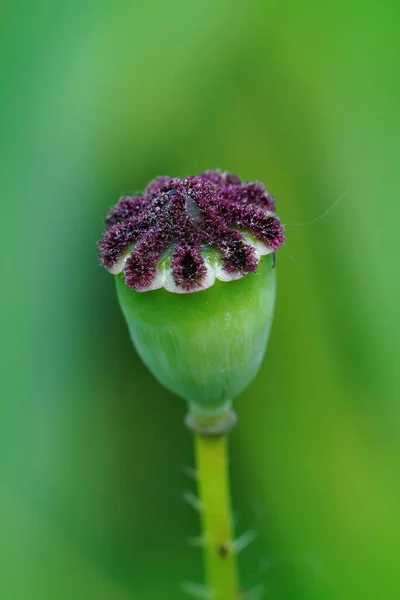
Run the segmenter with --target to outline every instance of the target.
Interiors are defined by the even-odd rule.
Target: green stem
[[[233,547],[233,527],[232,523],[227,454],[227,434],[210,436],[195,433],[196,456],[199,492],[201,503],[201,513],[204,544],[206,577],[212,600],[237,600],[239,588],[236,557]]]

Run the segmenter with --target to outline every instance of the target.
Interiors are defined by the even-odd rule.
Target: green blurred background
[[[0,6],[0,191],[2,231],[0,461],[0,600],[182,600],[181,581],[202,582],[201,555],[186,542],[199,528],[197,516],[182,500],[182,492],[195,486],[181,468],[193,464],[192,438],[182,425],[185,404],[159,387],[134,354],[116,299],[112,277],[98,266],[96,245],[107,209],[121,194],[139,190],[157,174],[183,175],[219,167],[265,183],[278,200],[278,212],[284,223],[309,223],[345,194],[332,212],[312,225],[287,225],[287,245],[278,253],[278,305],[268,353],[258,377],[236,403],[240,421],[231,438],[231,463],[238,534],[254,527],[259,537],[240,557],[243,586],[264,585],[268,599],[398,599],[400,595],[400,410],[398,241],[400,111],[398,1],[378,3],[256,0],[201,2],[130,0],[98,1],[3,0]]]

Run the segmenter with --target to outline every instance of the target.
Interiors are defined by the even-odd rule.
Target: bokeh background
[[[182,500],[182,493],[195,487],[182,468],[193,465],[192,439],[183,426],[185,404],[162,389],[144,368],[132,348],[117,302],[112,277],[98,266],[96,245],[107,209],[123,194],[139,190],[157,174],[185,175],[220,166],[247,179],[261,179],[278,199],[278,212],[286,226],[287,244],[277,255],[279,292],[275,320],[267,356],[258,377],[236,402],[240,422],[231,436],[231,465],[238,534],[253,527],[259,538],[240,555],[243,587],[265,586],[265,598],[291,600],[396,599],[400,597],[400,402],[399,167],[400,112],[398,2],[385,0],[381,3],[256,0],[200,2],[132,0],[97,1],[3,0],[0,6],[0,109],[1,277],[0,528],[0,599],[5,600],[182,600],[181,581],[203,582],[200,552],[186,541],[199,531],[197,516]],[[342,198],[327,216],[307,225]]]

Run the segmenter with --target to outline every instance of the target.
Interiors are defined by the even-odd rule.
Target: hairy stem
[[[204,545],[206,577],[212,600],[237,600],[239,587],[237,569],[237,561],[233,546],[233,527],[232,523],[227,454],[227,434],[208,436],[197,433],[195,436],[196,456],[199,492],[202,510],[201,514]]]

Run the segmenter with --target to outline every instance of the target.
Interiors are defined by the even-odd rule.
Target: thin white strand
[[[308,226],[313,224],[321,219],[325,217],[332,211],[348,192],[347,188],[338,199],[322,214],[318,216],[312,220],[308,222],[298,223],[288,223],[284,224],[285,227],[292,226]]]

